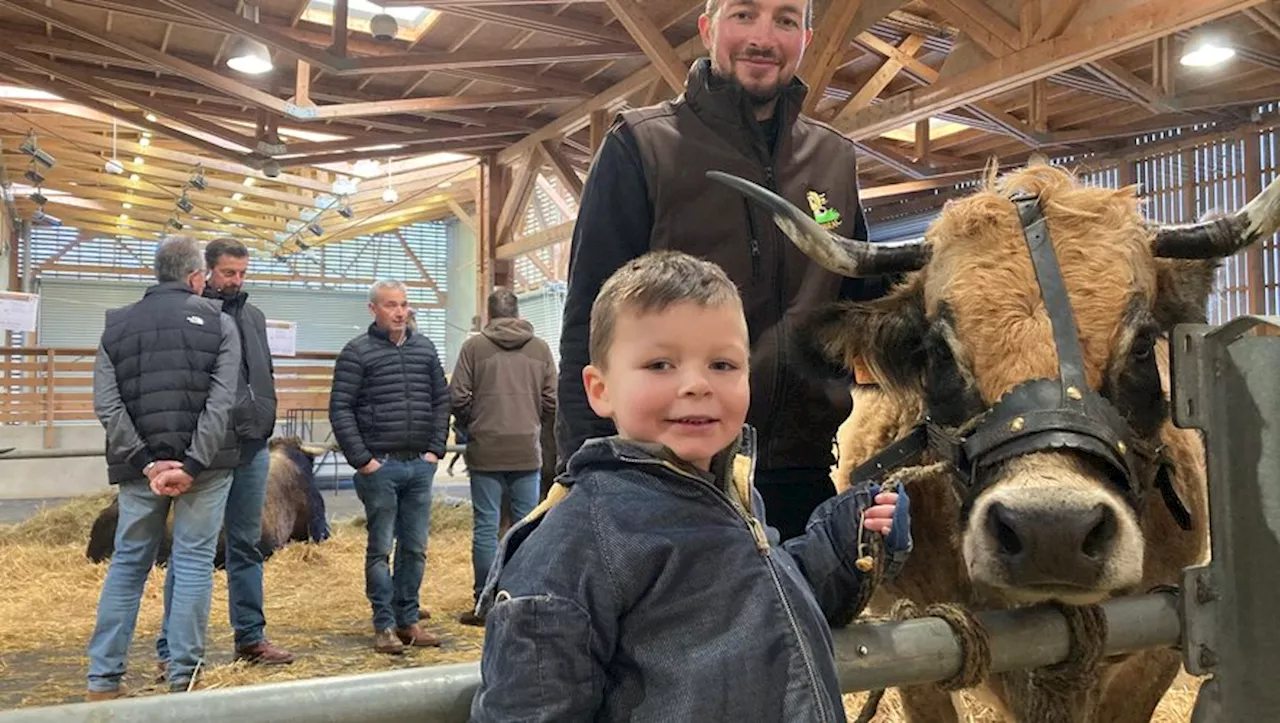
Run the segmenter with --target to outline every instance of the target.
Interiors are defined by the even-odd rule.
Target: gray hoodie
[[[541,465],[540,427],[554,419],[556,399],[556,366],[548,345],[534,335],[532,326],[527,320],[516,318],[493,319],[479,334],[466,339],[460,351],[450,383],[452,409],[458,423],[467,428],[469,435],[465,457],[469,469],[485,471],[522,471],[539,469]]]

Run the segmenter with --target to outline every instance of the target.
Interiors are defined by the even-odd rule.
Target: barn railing
[[[1222,326],[1180,325],[1171,336],[1175,423],[1206,432],[1212,563],[1186,570],[1181,589],[1110,600],[1102,606],[1107,622],[1104,655],[1161,647],[1179,649],[1188,672],[1205,676],[1192,717],[1193,723],[1231,723],[1280,719],[1280,626],[1275,625],[1274,600],[1280,581],[1280,397],[1276,369],[1280,368],[1280,317],[1244,317]],[[273,721],[465,721],[480,677],[475,662],[379,673],[325,678],[101,702],[23,709],[0,713],[0,723],[100,720]],[[834,632],[838,672],[844,693],[938,681],[953,677],[963,664],[962,642],[942,618],[927,617],[897,622],[858,623]],[[1061,612],[1051,606],[976,614],[988,633],[992,672],[1041,667],[1063,662],[1070,652],[1069,625]]]
[[[0,425],[40,425],[44,427],[44,447],[54,447],[54,429],[57,424],[96,421],[93,411],[93,368],[97,348],[0,347]],[[299,352],[294,357],[274,357],[279,415],[283,420],[292,409],[327,408],[335,354],[331,352]]]
[[[478,663],[470,662],[377,673],[320,678],[252,686],[47,707],[0,713],[0,723],[37,723],[82,721],[167,720],[238,723],[251,720],[284,723],[308,721],[415,721],[449,723],[467,721],[471,700],[480,681]],[[939,618],[923,617],[905,621],[854,625],[834,632],[837,669],[843,693],[855,693],[897,684],[920,684],[951,678],[962,666],[965,652],[948,623]],[[988,631],[993,673],[1051,665],[1064,661],[1071,648],[1065,616],[1051,607],[1012,611],[980,613],[978,617]],[[1111,631],[1104,652],[1118,654],[1178,644],[1180,629],[1176,596],[1169,592],[1115,600],[1102,605]]]

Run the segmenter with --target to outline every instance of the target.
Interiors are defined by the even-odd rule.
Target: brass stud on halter
[[[1023,429],[1025,425],[1025,421],[1024,417],[1019,416],[1014,419],[1010,422],[1010,430],[1013,432],[1019,432]]]
[[[1066,390],[1066,394],[1070,399],[1078,401],[1082,400],[1083,396],[1081,392],[1077,387],[1073,386],[1069,386]]]

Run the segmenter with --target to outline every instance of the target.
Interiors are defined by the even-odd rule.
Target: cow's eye
[[[1156,338],[1155,331],[1148,329],[1144,329],[1137,334],[1131,346],[1130,353],[1131,358],[1135,361],[1144,362],[1150,359],[1153,355]]]

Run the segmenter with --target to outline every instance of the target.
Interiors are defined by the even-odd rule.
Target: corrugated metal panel
[[[564,301],[566,290],[563,284],[552,284],[526,294],[518,295],[520,315],[532,324],[536,336],[544,340],[550,347],[557,364],[559,364],[559,347]]]
[[[250,287],[250,298],[269,318],[297,322],[297,350],[302,351],[319,351],[338,352],[347,341],[363,332],[371,321],[365,293]],[[41,345],[61,347],[92,347],[97,345],[102,332],[106,310],[132,303],[140,298],[147,285],[127,282],[98,280],[44,279],[40,285],[40,306],[39,337]],[[428,331],[436,345],[443,347],[443,335]]]
[[[911,216],[878,223],[868,224],[869,238],[872,242],[886,242],[899,241],[923,236],[931,223],[938,217],[938,211]]]

